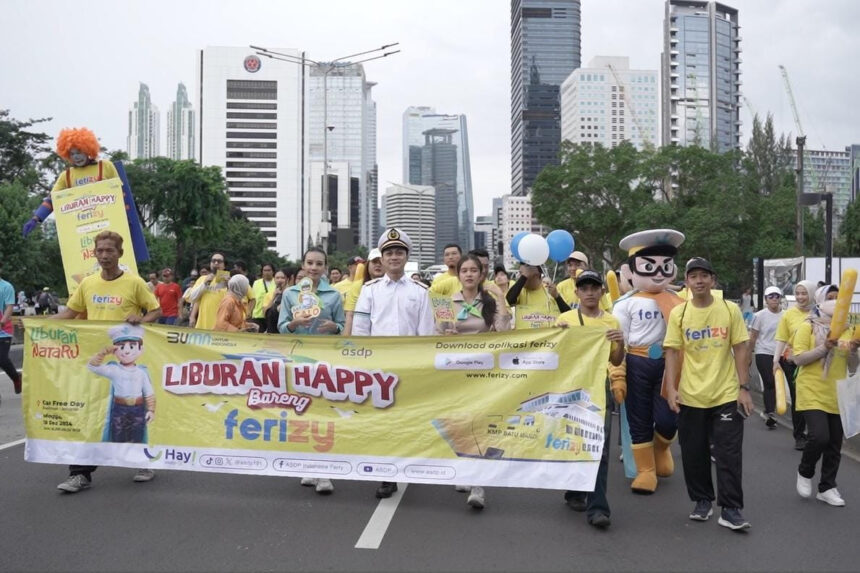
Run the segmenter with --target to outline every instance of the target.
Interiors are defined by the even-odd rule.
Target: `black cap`
[[[365,261],[362,257],[358,256],[352,256],[354,257],[350,257],[347,261],[347,266],[350,266],[355,265],[361,263],[365,263]]]
[[[595,271],[591,270],[584,270],[576,277],[575,284],[577,287],[589,282],[595,284],[602,287],[604,284],[603,278],[600,274]]]
[[[686,264],[685,269],[685,275],[690,273],[692,270],[699,269],[704,270],[712,274],[716,274],[711,264],[707,259],[700,257],[694,257],[689,260]]]

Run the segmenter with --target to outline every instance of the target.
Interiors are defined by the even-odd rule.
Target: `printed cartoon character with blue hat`
[[[124,323],[111,328],[108,333],[113,343],[94,356],[88,364],[88,370],[111,381],[111,403],[108,417],[109,421],[103,440],[121,443],[146,443],[146,425],[152,422],[155,412],[155,397],[148,370],[144,366],[135,364],[142,353],[144,330],[139,326]],[[119,362],[113,361],[104,364],[105,358],[112,353]]]
[[[613,379],[613,391],[623,396],[632,444],[632,456],[636,464],[636,475],[631,485],[633,492],[649,494],[656,490],[659,477],[667,477],[673,475],[674,467],[670,446],[677,434],[677,415],[671,411],[662,391],[664,374],[664,359],[662,346],[669,314],[674,307],[684,301],[668,287],[676,277],[675,256],[684,239],[683,233],[669,229],[652,229],[631,234],[621,240],[618,246],[628,252],[628,264],[633,289],[615,302],[613,314],[620,322],[627,347],[626,368],[626,388],[621,388]]]

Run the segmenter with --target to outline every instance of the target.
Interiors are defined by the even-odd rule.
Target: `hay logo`
[[[254,73],[258,72],[261,67],[261,62],[260,58],[254,55],[248,55],[244,60],[243,64],[246,71],[250,73]]]
[[[373,350],[363,347],[359,347],[350,341],[341,341],[336,344],[335,348],[339,349],[342,356],[347,357],[361,358],[365,359],[370,358],[373,354]]]
[[[144,448],[144,453],[151,463],[161,460],[163,458],[164,463],[169,464],[194,464],[196,457],[196,452],[187,452],[171,448],[167,448],[163,450],[159,450],[157,454],[151,453],[148,448]]]
[[[167,336],[167,342],[171,344],[187,344],[204,346],[205,345],[211,345],[212,339],[211,334],[196,332],[184,332],[168,331]]]
[[[147,458],[152,462],[160,460],[164,452],[160,451],[155,455],[150,452],[148,448],[144,448],[144,453]]]

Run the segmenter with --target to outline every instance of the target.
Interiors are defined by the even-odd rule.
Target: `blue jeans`
[[[655,431],[667,440],[674,439],[678,425],[677,414],[671,411],[666,400],[660,395],[664,370],[664,358],[654,359],[627,354],[627,396],[625,402],[629,427],[633,444],[652,442]]]
[[[169,317],[162,316],[157,319],[157,322],[160,324],[171,325],[175,325],[178,317],[177,316],[173,316]]]

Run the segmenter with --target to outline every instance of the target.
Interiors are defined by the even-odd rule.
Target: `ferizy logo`
[[[195,332],[181,332],[169,331],[167,334],[167,342],[173,344],[209,345],[211,344],[212,339],[211,334]]]
[[[713,338],[722,339],[724,340],[728,338],[728,328],[724,327],[716,327],[706,326],[706,328],[694,330],[687,328],[684,333],[686,339],[695,341]]]

